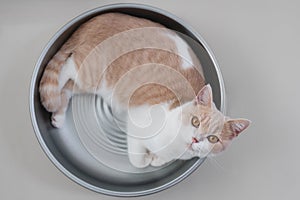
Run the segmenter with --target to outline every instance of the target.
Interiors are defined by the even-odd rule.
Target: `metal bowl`
[[[76,131],[74,120],[74,111],[71,106],[67,112],[67,120],[63,129],[57,129],[52,127],[50,123],[50,114],[43,107],[40,102],[38,88],[42,73],[47,63],[78,26],[97,15],[109,12],[119,12],[149,19],[160,23],[169,28],[188,36],[196,41],[197,45],[194,45],[187,40],[201,61],[206,82],[211,84],[213,90],[214,100],[217,107],[223,112],[225,112],[225,96],[223,80],[217,63],[211,51],[201,36],[180,19],[173,15],[157,8],[144,5],[134,4],[115,4],[97,8],[84,13],[72,20],[57,32],[44,49],[35,67],[31,81],[30,96],[30,109],[33,127],[40,145],[46,154],[56,167],[68,177],[77,183],[93,191],[109,195],[118,196],[137,196],[151,194],[163,190],[172,186],[184,179],[200,166],[204,159],[194,159],[186,161],[176,161],[164,167],[148,170],[137,169],[125,170],[120,170],[110,167],[97,159],[85,146]],[[101,107],[101,100],[97,99],[93,99],[95,107]],[[112,156],[107,159],[121,164],[120,161]],[[85,97],[86,102],[89,97]]]

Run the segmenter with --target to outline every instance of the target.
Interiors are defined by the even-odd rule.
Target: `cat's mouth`
[[[188,146],[189,150],[194,151],[193,147],[192,147],[194,143],[199,143],[199,141],[196,137],[192,137],[192,142],[188,144]]]

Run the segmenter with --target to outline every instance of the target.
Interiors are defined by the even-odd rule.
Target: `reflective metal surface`
[[[46,112],[40,103],[38,89],[38,85],[45,67],[47,63],[59,48],[68,38],[80,24],[97,15],[108,12],[120,12],[149,19],[160,23],[171,29],[178,31],[190,37],[198,42],[198,46],[191,43],[189,37],[185,38],[192,47],[202,63],[205,79],[213,88],[215,105],[223,112],[225,112],[225,98],[223,80],[214,56],[202,38],[190,27],[176,17],[166,12],[159,9],[143,5],[133,4],[116,4],[102,7],[89,11],[79,16],[71,21],[55,34],[43,51],[36,65],[32,78],[30,94],[30,107],[32,122],[37,138],[46,154],[59,170],[76,182],[85,187],[94,191],[110,195],[119,196],[137,196],[149,194],[163,190],[179,182],[192,173],[205,160],[195,159],[187,161],[176,161],[171,163],[166,166],[159,168],[150,167],[145,169],[138,169],[131,166],[126,155],[126,138],[125,133],[115,127],[111,122],[111,112],[109,107],[103,102],[101,98],[91,95],[82,95],[73,97],[71,105],[68,110],[65,125],[62,129],[53,128],[50,123],[50,113]],[[92,114],[99,123],[95,126],[80,125],[80,117],[87,117]],[[95,148],[102,147],[100,154],[94,154],[100,150],[90,151],[89,147],[95,143]],[[83,111],[79,111],[80,106],[73,107],[79,103],[84,103],[91,106],[86,106]],[[90,129],[88,137],[82,133],[86,130],[79,131],[80,129]],[[96,134],[98,129],[107,134],[103,135]],[[89,111],[89,108],[94,110]]]

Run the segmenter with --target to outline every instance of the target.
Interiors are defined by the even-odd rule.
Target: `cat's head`
[[[205,85],[201,90],[193,101],[182,108],[182,123],[184,127],[184,132],[181,134],[186,143],[190,146],[190,150],[202,157],[206,156],[215,155],[221,152],[226,149],[233,139],[235,138],[249,126],[250,121],[246,119],[232,119],[228,117],[223,115],[216,107],[213,101],[212,92],[210,85]]]

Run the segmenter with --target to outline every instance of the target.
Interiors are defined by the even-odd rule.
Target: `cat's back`
[[[86,22],[78,28],[67,42],[64,48],[69,48],[73,54],[76,54],[76,59],[75,61],[79,66],[89,53],[98,45],[105,40],[119,33],[130,30],[135,29],[146,27],[164,27],[159,24],[146,19],[134,17],[132,16],[120,13],[106,13],[98,16],[94,17]]]
[[[78,30],[79,30],[78,34],[82,34],[81,33],[89,35],[93,35],[98,37],[98,34],[101,34],[101,36],[104,39],[117,33],[128,30],[137,28],[148,27],[165,27],[160,24],[147,19],[137,17],[125,14],[119,13],[106,13],[94,17],[82,25]]]
[[[106,13],[93,18],[78,28],[67,43],[74,45],[73,52],[76,65],[81,67],[79,75],[80,79],[85,82],[84,86],[101,87],[100,83],[106,82],[105,87],[115,87],[115,93],[122,102],[128,102],[129,100],[131,105],[156,104],[164,102],[170,102],[177,106],[179,101],[185,102],[192,99],[195,95],[204,85],[204,80],[200,63],[192,50],[184,40],[173,31],[168,29],[161,24],[145,19],[119,13]]]

